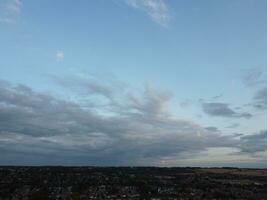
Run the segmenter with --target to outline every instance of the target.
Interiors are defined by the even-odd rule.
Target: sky
[[[222,1],[206,0],[96,0],[56,0],[0,0],[0,165],[83,165],[106,166],[187,166],[218,167],[225,166],[267,168],[267,60],[267,0],[226,0]]]

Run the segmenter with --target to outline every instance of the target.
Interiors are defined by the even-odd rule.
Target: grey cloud
[[[218,132],[220,130],[216,127],[210,126],[212,127],[208,127],[204,128],[206,129],[213,132]]]
[[[211,116],[221,117],[236,118],[246,118],[248,119],[252,117],[252,114],[245,112],[240,113],[236,112],[232,109],[230,108],[228,104],[223,103],[219,103],[215,102],[216,103],[203,103],[202,106],[203,111],[207,114]]]
[[[264,88],[258,91],[254,97],[254,102],[255,100],[254,107],[261,109],[267,109],[267,87]]]
[[[237,145],[237,142],[230,137],[223,136],[218,133],[204,128],[192,122],[188,121],[175,119],[168,111],[167,105],[172,95],[167,91],[156,89],[148,85],[141,91],[132,93],[128,92],[122,94],[111,89],[110,91],[114,96],[111,104],[113,107],[108,115],[98,110],[99,108],[92,105],[85,107],[78,102],[80,101],[73,102],[60,99],[45,93],[37,92],[26,86],[22,85],[15,85],[5,82],[0,82],[0,148],[4,155],[0,159],[0,164],[14,164],[16,158],[16,164],[64,164],[131,165],[157,164],[162,158],[173,156],[175,160],[187,152],[198,152],[210,147],[232,147]],[[123,101],[117,102],[117,99],[124,99]],[[87,98],[92,96],[89,92]]]
[[[241,143],[240,147],[242,150],[242,152],[249,153],[254,153],[267,151],[267,132],[266,130],[255,134],[251,135],[242,136],[241,139]]]

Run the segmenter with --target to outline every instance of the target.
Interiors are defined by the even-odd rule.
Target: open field
[[[238,199],[263,200],[267,199],[267,185],[266,170],[248,169],[218,168],[166,168],[144,167],[66,167],[0,167],[0,200],[43,200],[47,199],[56,200],[60,200],[115,199],[178,199],[189,200],[212,199]]]
[[[267,170],[265,169],[248,169],[230,168],[204,168],[197,170],[201,173],[213,173],[220,174],[218,173],[227,174],[239,175],[256,176],[267,176]]]

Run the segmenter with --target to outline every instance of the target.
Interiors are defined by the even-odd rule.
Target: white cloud
[[[165,4],[165,0],[122,0],[124,1],[130,6],[136,9],[140,10],[144,12],[155,22],[165,27],[168,26],[169,22],[171,18],[170,11],[166,3]]]
[[[0,3],[0,22],[10,24],[16,24],[19,19],[21,12],[22,7],[23,5],[21,0],[5,0]]]
[[[62,51],[57,51],[56,56],[57,61],[63,61],[64,59],[64,52]]]

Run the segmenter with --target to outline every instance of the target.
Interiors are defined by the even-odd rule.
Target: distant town
[[[125,199],[134,200],[144,199],[159,200],[195,200],[206,199],[219,200],[232,199],[267,200],[267,170],[253,169],[223,168],[167,168],[145,167],[0,167],[0,200],[88,200],[121,200]]]

